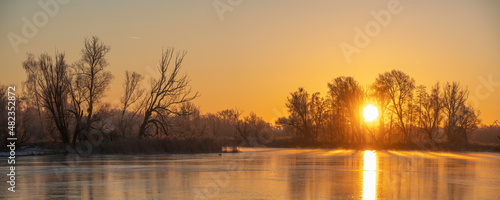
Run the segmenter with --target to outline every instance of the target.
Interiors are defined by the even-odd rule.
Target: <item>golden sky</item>
[[[402,70],[414,78],[418,84],[429,86],[436,82],[459,81],[468,87],[472,97],[479,106],[484,124],[490,124],[496,119],[500,119],[500,8],[500,1],[490,0],[447,0],[355,1],[255,0],[229,1],[225,0],[171,1],[54,1],[41,0],[37,1],[1,1],[0,6],[0,83],[20,85],[26,76],[21,65],[28,51],[37,54],[46,52],[52,55],[56,52],[65,52],[69,63],[77,61],[85,37],[95,35],[112,48],[107,58],[110,64],[109,68],[115,76],[106,100],[110,102],[116,101],[123,92],[122,85],[125,70],[137,71],[149,78],[161,55],[162,48],[171,47],[188,51],[183,68],[192,80],[192,88],[202,95],[194,102],[200,106],[203,113],[238,107],[246,114],[253,110],[267,121],[285,115],[285,103],[288,93],[304,86],[308,92],[320,92],[324,95],[327,90],[327,83],[337,76],[352,76],[364,86],[371,84],[379,73],[395,69]],[[351,45],[359,50],[347,59],[340,44]],[[367,25],[369,31],[368,40],[359,45],[357,27],[365,34]],[[12,45],[11,40],[13,34],[25,38],[27,43]],[[386,23],[378,22],[373,13],[390,13],[390,18],[384,18]],[[27,23],[36,27],[36,32],[22,31]],[[45,7],[44,2],[58,2]]]

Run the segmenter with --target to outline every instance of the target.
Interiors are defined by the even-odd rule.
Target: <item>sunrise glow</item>
[[[378,108],[371,104],[370,104],[366,106],[363,111],[363,116],[366,122],[372,122],[376,120],[377,120],[379,114],[378,112]]]

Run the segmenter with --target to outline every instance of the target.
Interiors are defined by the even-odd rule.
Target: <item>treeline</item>
[[[414,142],[423,141],[432,143],[439,142],[446,142],[456,144],[468,144],[472,133],[477,129],[480,122],[478,118],[479,112],[468,104],[468,90],[456,82],[443,84],[437,83],[429,89],[422,85],[416,85],[413,78],[401,71],[393,70],[378,75],[375,82],[368,87],[362,87],[353,77],[338,77],[328,84],[328,94],[323,97],[317,92],[310,95],[303,87],[291,93],[287,100],[286,106],[290,115],[277,120],[276,124],[286,131],[291,132],[302,141],[325,142],[332,144],[340,144],[350,146],[357,146],[369,143],[381,146],[390,146],[394,144],[409,144]],[[380,113],[378,119],[374,124],[365,122],[362,118],[362,109],[369,103],[375,105]]]
[[[128,141],[122,145],[131,146],[153,144],[143,141],[162,140],[169,140],[168,145],[175,141],[185,144],[198,140],[197,144],[216,147],[256,144],[262,144],[258,141],[267,141],[273,130],[272,126],[253,112],[244,118],[240,109],[228,109],[217,112],[201,115],[199,107],[195,106],[191,101],[200,95],[196,92],[192,92],[189,85],[190,80],[186,74],[180,74],[186,51],[176,51],[172,48],[163,51],[157,68],[158,78],[149,80],[149,85],[144,83],[144,76],[136,72],[125,71],[125,77],[122,83],[124,89],[118,106],[102,101],[109,89],[113,76],[108,69],[110,65],[105,57],[111,48],[96,37],[85,38],[80,59],[69,65],[64,53],[58,53],[53,57],[45,53],[36,56],[30,53],[22,64],[27,76],[21,87],[17,87],[16,118],[16,131],[19,143],[57,142],[76,147],[86,141],[101,140],[105,142]],[[7,88],[0,84],[0,115],[6,116]],[[112,145],[107,143],[108,147],[112,146],[118,148],[116,142]],[[2,127],[7,124],[2,116]],[[2,128],[1,132],[6,134],[6,128]],[[140,142],[136,139],[150,138]],[[2,144],[7,141],[2,137]],[[112,149],[105,152],[114,152]]]
[[[19,143],[55,142],[74,147],[86,142],[99,139],[109,143],[118,141],[125,146],[147,145],[149,141],[169,140],[168,145],[178,140],[180,144],[203,144],[219,148],[223,146],[300,146],[312,146],[319,144],[330,147],[358,147],[368,144],[375,144],[381,147],[387,147],[395,144],[408,145],[415,142],[448,143],[459,145],[468,144],[473,133],[480,123],[479,112],[468,104],[468,90],[456,82],[442,84],[437,83],[430,88],[416,84],[413,78],[397,69],[379,75],[369,87],[362,87],[353,77],[337,77],[327,84],[328,92],[324,97],[318,92],[309,94],[303,87],[289,94],[286,105],[289,115],[278,119],[273,126],[254,113],[244,116],[240,109],[227,109],[214,113],[200,114],[200,108],[191,102],[200,95],[191,90],[189,77],[181,72],[185,51],[175,51],[172,47],[162,52],[157,69],[159,77],[146,80],[140,73],[126,71],[119,106],[103,101],[113,79],[106,56],[111,49],[95,36],[84,39],[79,59],[69,65],[64,53],[57,53],[53,57],[45,53],[36,56],[30,53],[22,64],[27,78],[16,91],[16,132]],[[6,126],[7,101],[6,86],[0,84],[0,127]],[[377,122],[367,123],[362,117],[363,108],[368,104],[378,107],[379,115]],[[0,133],[7,135],[7,128],[1,128]],[[1,137],[2,143],[6,144],[6,137]],[[192,148],[192,153],[201,151]]]

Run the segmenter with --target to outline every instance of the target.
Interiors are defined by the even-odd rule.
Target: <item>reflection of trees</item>
[[[470,163],[465,159],[456,159],[448,158],[444,160],[446,183],[446,188],[448,193],[448,197],[452,197],[455,199],[464,199],[465,194],[468,194],[468,190],[470,189],[468,185],[463,184],[463,182],[474,179],[475,175],[475,170],[467,170],[470,169],[474,169],[474,163]]]
[[[431,198],[433,199],[437,199],[438,197],[439,180],[438,179],[439,175],[438,171],[439,167],[438,161],[437,163],[435,159],[423,159],[424,175],[425,179],[423,180],[421,184],[427,186],[427,188],[425,188],[425,191],[431,191]],[[432,179],[431,183],[429,185],[429,179]]]
[[[379,173],[377,181],[379,186],[377,192],[380,198],[391,199],[399,199],[422,198],[428,198],[428,193],[438,189],[427,182],[431,179],[437,178],[438,170],[436,160],[418,156],[411,155],[411,153],[406,155],[384,154],[379,153],[378,160]],[[421,193],[426,190],[425,194]],[[427,176],[431,173],[431,177]],[[434,166],[427,166],[429,165],[436,165]]]
[[[287,159],[288,173],[288,179],[287,181],[289,185],[288,188],[289,195],[291,199],[306,199],[306,189],[307,181],[309,170],[302,170],[300,169],[300,165],[298,163],[300,159],[298,155],[292,155]]]

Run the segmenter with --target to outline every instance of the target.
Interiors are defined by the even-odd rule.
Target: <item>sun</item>
[[[372,122],[376,120],[377,120],[378,115],[379,115],[377,107],[371,104],[369,104],[364,108],[363,112],[363,116],[366,122]]]

